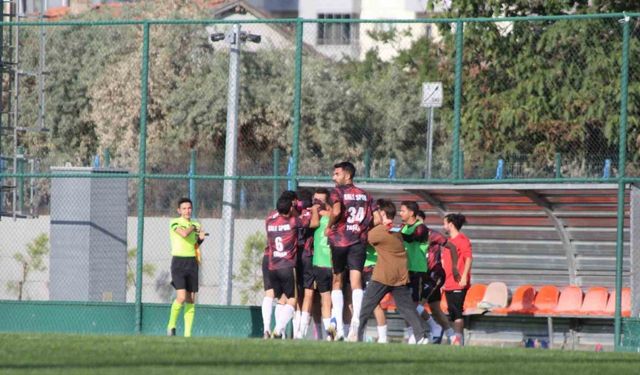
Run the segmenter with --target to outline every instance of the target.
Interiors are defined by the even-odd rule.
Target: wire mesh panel
[[[640,51],[640,21],[636,18],[630,18],[629,62],[627,118],[627,164],[626,175],[636,177],[640,177],[640,169],[639,165],[640,149],[640,58],[638,58]]]
[[[620,98],[620,80],[622,28],[617,19],[594,19],[596,20],[525,21],[486,23],[465,23],[464,38],[462,133],[466,178],[490,178],[495,175],[500,158],[505,162],[504,178],[559,177],[592,177],[613,176],[616,169]]]

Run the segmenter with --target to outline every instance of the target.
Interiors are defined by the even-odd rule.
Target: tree
[[[136,288],[136,276],[137,270],[136,266],[137,262],[137,248],[132,248],[127,251],[127,270],[126,287],[128,291],[132,287]],[[156,269],[156,266],[152,264],[144,263],[142,273],[146,276],[150,278],[154,277]]]
[[[39,235],[31,242],[27,246],[26,253],[14,252],[13,259],[20,263],[22,270],[21,280],[17,281],[11,281],[7,283],[7,290],[16,293],[19,301],[23,300],[24,294],[24,287],[28,280],[29,275],[34,271],[42,271],[46,270],[45,261],[45,257],[49,252],[49,238],[45,233]]]
[[[261,262],[266,244],[266,235],[262,232],[257,232],[247,238],[244,247],[240,266],[239,273],[232,277],[245,285],[240,292],[241,300],[241,304],[248,304],[255,298],[255,294],[261,291],[263,287]]]

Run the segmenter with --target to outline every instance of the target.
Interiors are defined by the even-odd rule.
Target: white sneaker
[[[412,345],[417,343],[416,340],[415,335],[410,335],[408,339],[407,343]]]
[[[416,344],[419,345],[424,345],[429,344],[429,339],[427,337],[423,337],[423,338],[417,341]]]
[[[377,343],[384,344],[388,343],[388,339],[386,338],[378,338]]]

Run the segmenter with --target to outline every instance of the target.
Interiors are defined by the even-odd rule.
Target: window
[[[354,23],[318,23],[318,32],[317,45],[348,45],[357,39],[358,24]],[[319,14],[317,19],[352,19],[351,14]]]

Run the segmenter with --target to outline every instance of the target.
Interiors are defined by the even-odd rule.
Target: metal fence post
[[[293,133],[292,154],[293,160],[291,178],[291,190],[297,190],[297,180],[299,163],[299,148],[301,105],[302,66],[302,58],[303,22],[301,18],[298,18],[296,22],[296,40],[295,63],[294,103],[293,126]]]
[[[616,275],[615,279],[616,297],[614,325],[614,347],[616,351],[620,349],[621,341],[621,303],[623,259],[625,186],[624,179],[625,175],[626,153],[627,112],[628,92],[629,56],[630,32],[630,18],[625,15],[623,25],[623,35],[621,81],[621,93],[620,112],[619,135],[619,154],[617,178],[618,182],[617,207],[616,259]]]
[[[280,154],[280,149],[276,147],[273,151],[273,176],[276,177],[273,181],[273,193],[272,191],[273,198],[273,202],[272,207],[276,207],[278,196],[279,198],[279,180],[276,178],[279,176]]]
[[[463,52],[463,31],[464,23],[460,20],[456,22],[456,34],[455,38],[456,44],[455,76],[454,85],[454,118],[453,141],[453,148],[452,175],[454,179],[462,179],[462,172],[460,166],[460,137],[461,115],[462,85],[462,74]]]
[[[196,180],[190,177],[189,182],[189,197],[192,202],[192,217],[197,219],[197,207],[198,209],[197,200]],[[190,149],[190,159],[189,176],[194,177],[196,174],[196,159],[197,153],[195,149]]]
[[[141,97],[140,120],[139,168],[138,173],[138,188],[137,213],[138,217],[137,226],[137,252],[136,285],[135,310],[136,320],[135,329],[136,333],[141,333],[142,329],[142,287],[143,265],[143,248],[145,196],[146,158],[146,139],[148,86],[149,50],[149,22],[143,23],[143,41],[142,56],[141,79]]]

